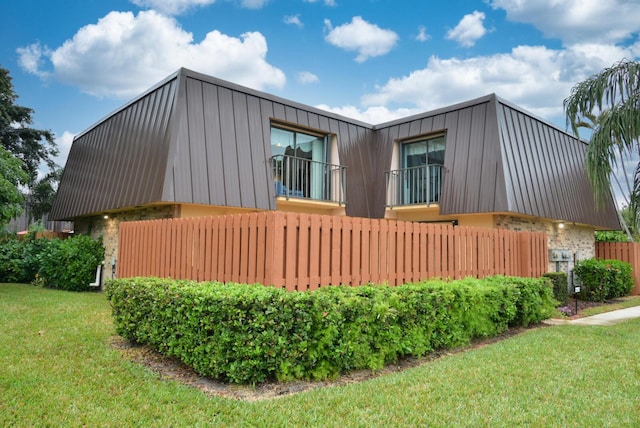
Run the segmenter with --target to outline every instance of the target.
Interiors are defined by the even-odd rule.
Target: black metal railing
[[[346,202],[345,193],[345,166],[331,164],[298,157],[283,155],[272,156],[272,165],[277,196],[288,198],[300,198],[337,203],[341,205]]]
[[[439,203],[442,186],[442,178],[443,166],[438,164],[426,165],[395,170],[385,172],[387,195],[386,205],[390,207],[404,205],[426,205],[434,203]]]

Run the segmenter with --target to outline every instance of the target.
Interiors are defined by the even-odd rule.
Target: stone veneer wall
[[[76,219],[75,224],[75,234],[87,234],[96,240],[99,236],[103,236],[103,243],[105,247],[105,266],[103,279],[111,279],[115,277],[114,272],[114,263],[117,263],[118,251],[118,231],[120,222],[126,221],[149,220],[179,217],[179,207],[172,205],[161,206],[138,209],[109,214],[109,218],[104,219],[102,215]]]
[[[495,227],[519,231],[539,231],[546,232],[548,237],[548,250],[555,249],[569,250],[576,255],[576,260],[581,260],[595,257],[595,239],[594,228],[574,225],[570,223],[565,223],[565,228],[560,228],[558,223],[531,218],[502,215],[495,215]],[[552,272],[559,270],[567,273],[574,268],[574,262],[572,260],[568,262],[560,262],[557,266],[556,262],[549,262],[549,271]]]

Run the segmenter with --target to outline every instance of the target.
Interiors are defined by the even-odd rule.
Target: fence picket
[[[190,218],[120,223],[118,277],[147,275],[189,279],[260,283],[296,290],[313,290],[325,285],[377,283],[386,282],[393,285],[436,277],[446,278],[479,277],[498,274],[528,276],[538,276],[546,271],[548,262],[546,233],[455,227],[449,224],[428,224],[279,212],[264,212],[201,218]],[[600,246],[597,255],[609,258],[626,258],[640,265],[640,248],[621,244]],[[636,284],[640,283],[639,273],[634,272]]]

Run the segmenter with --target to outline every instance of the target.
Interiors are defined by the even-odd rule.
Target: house
[[[117,263],[117,230],[120,221],[212,215],[268,210],[277,210],[417,221],[446,222],[462,225],[548,232],[550,250],[565,250],[562,267],[552,257],[549,269],[566,268],[569,253],[580,259],[594,256],[594,230],[618,230],[620,226],[612,197],[605,205],[597,207],[584,169],[585,143],[493,94],[433,111],[377,125],[372,125],[227,82],[182,68],[175,73],[77,136],[74,140],[51,213],[51,219],[75,221],[75,232],[104,236],[107,265]]]

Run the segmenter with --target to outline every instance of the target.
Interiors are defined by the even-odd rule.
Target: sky
[[[637,60],[640,56],[640,0],[172,0],[4,0],[0,5],[0,66],[9,70],[18,99],[16,103],[34,109],[34,127],[53,131],[61,153],[56,163],[64,165],[73,137],[182,67],[374,124],[431,110],[493,93],[564,129],[563,102],[575,84],[622,59]]]

